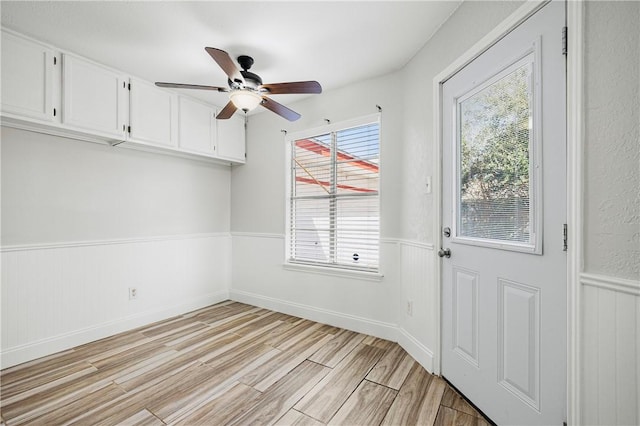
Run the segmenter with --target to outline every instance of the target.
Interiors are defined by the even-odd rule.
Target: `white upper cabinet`
[[[181,96],[179,99],[179,146],[182,150],[212,156],[216,156],[216,129],[215,110],[209,105],[187,98]]]
[[[62,121],[64,125],[88,131],[94,134],[120,139],[124,138],[126,128],[128,103],[127,77],[112,70],[72,55],[64,54],[63,59],[63,108]]]
[[[245,154],[245,120],[240,114],[236,113],[236,115],[226,120],[217,120],[217,157],[230,160],[237,162],[244,163],[246,159]]]
[[[54,121],[53,86],[54,52],[47,47],[40,44],[17,36],[3,30],[2,34],[1,62],[2,66],[1,77],[2,96],[1,101],[3,115],[12,114],[22,117],[46,121]]]
[[[178,148],[178,98],[176,94],[160,89],[154,85],[145,81],[131,78],[130,83],[130,98],[129,141],[138,142],[146,144]]]
[[[134,147],[145,150],[190,157],[208,157],[207,161],[229,164],[245,162],[245,120],[239,113],[227,120],[216,120],[216,107],[201,101],[180,95],[173,91],[156,87],[153,83],[129,76],[124,73],[2,28],[1,33],[1,90],[0,105],[3,125],[32,130],[94,142]]]

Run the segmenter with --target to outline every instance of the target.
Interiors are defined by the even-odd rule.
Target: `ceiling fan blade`
[[[230,100],[223,109],[216,115],[216,119],[228,119],[234,114],[237,109],[237,108]]]
[[[236,81],[237,80],[243,83],[245,82],[243,77],[235,63],[231,58],[228,53],[222,50],[210,47],[205,47],[205,49],[209,54],[223,70],[232,81]]]
[[[272,100],[264,95],[263,97],[263,101],[260,105],[264,107],[290,121],[294,121],[300,118],[302,116],[294,111],[277,102]]]
[[[175,83],[157,82],[154,84],[159,87],[170,88],[187,89],[191,89],[208,90],[222,92],[226,92],[230,89],[226,88],[213,86],[200,85],[186,84]]]
[[[260,87],[267,89],[270,94],[318,94],[322,92],[322,88],[320,84],[316,81],[302,81],[298,82],[276,83],[264,84]]]

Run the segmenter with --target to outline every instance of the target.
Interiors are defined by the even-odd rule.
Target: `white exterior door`
[[[565,20],[563,2],[550,2],[443,84],[443,206],[442,295],[442,374],[490,418],[499,424],[561,424],[566,418],[566,263],[563,237],[566,209],[565,73],[561,37]]]

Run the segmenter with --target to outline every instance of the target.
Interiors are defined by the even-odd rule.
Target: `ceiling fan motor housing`
[[[248,71],[254,63],[254,59],[251,57],[246,55],[242,55],[237,58],[237,60],[242,70],[240,71],[245,81],[244,87],[240,86],[242,88],[247,88],[251,89],[256,90],[262,85],[262,81],[261,77],[254,73]],[[233,82],[229,79],[229,84],[231,88],[235,88]]]
[[[238,62],[243,70],[249,70],[254,63],[254,59],[252,57],[245,55],[240,55],[237,59]]]

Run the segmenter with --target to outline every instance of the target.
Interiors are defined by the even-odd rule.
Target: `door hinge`
[[[127,131],[130,135],[131,133],[131,126],[128,126],[127,129]]]
[[[127,86],[127,87],[130,92],[131,88],[131,86],[130,82]]]
[[[57,59],[54,55],[53,60],[53,64],[56,65],[57,63]]]
[[[53,107],[53,116],[55,117],[57,112],[55,107],[54,109]]]
[[[565,224],[563,224],[563,251],[567,251],[568,249],[568,226],[565,222]]]
[[[567,55],[568,47],[568,29],[565,25],[562,30],[562,53],[565,57]]]

